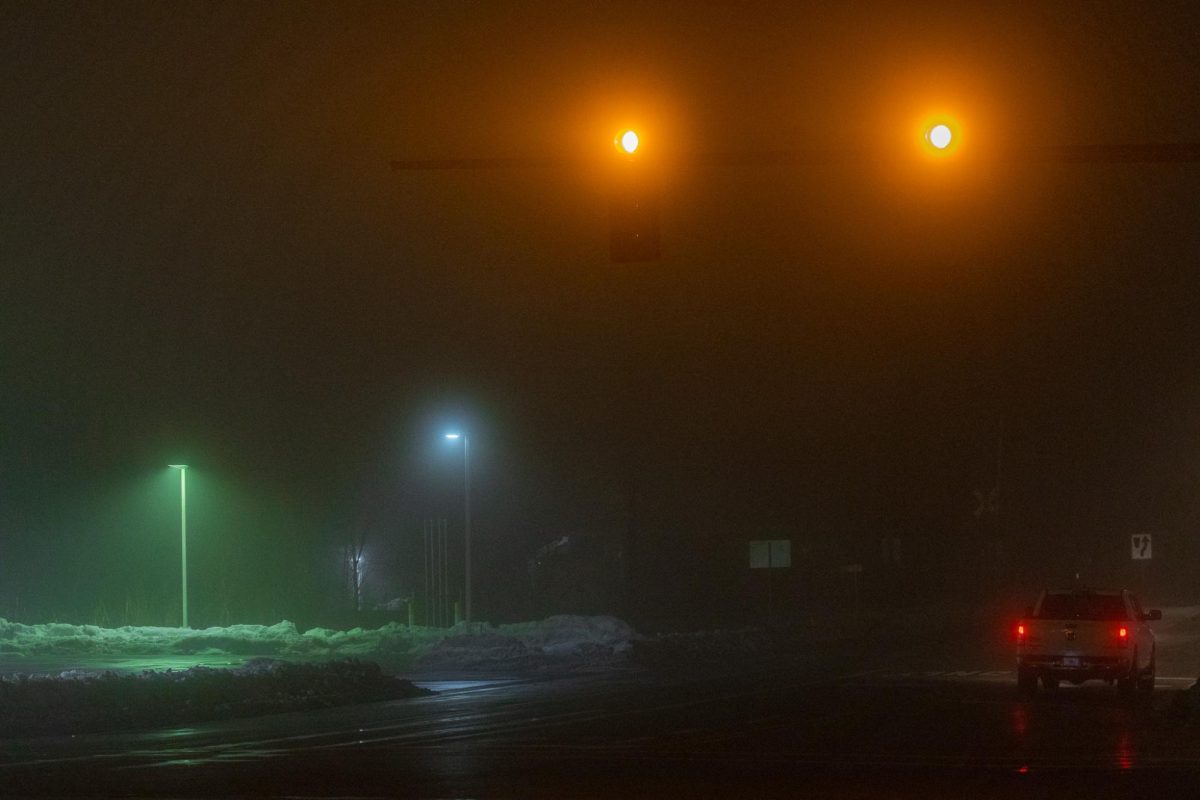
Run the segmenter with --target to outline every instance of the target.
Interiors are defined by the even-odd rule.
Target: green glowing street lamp
[[[168,468],[180,470],[181,516],[181,532],[182,554],[181,558],[182,574],[182,628],[188,628],[187,556],[187,546],[186,525],[187,521],[186,506],[186,478],[187,464],[170,464]]]
[[[468,623],[472,620],[471,537],[469,438],[466,433],[452,432],[445,434],[445,439],[455,441],[461,439],[463,444],[464,464],[464,545],[465,572],[464,579],[464,618]]]

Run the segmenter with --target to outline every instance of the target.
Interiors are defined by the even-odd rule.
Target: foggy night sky
[[[3,7],[0,35],[0,575],[10,586],[32,570],[62,584],[82,580],[81,558],[126,576],[138,525],[161,526],[163,564],[175,558],[170,463],[185,460],[225,508],[208,526],[236,531],[240,547],[271,554],[360,525],[394,536],[398,521],[459,512],[461,464],[440,433],[462,421],[470,428],[480,557],[515,570],[535,547],[571,530],[625,526],[632,486],[640,530],[668,552],[735,553],[765,532],[843,540],[847,559],[881,535],[949,537],[970,523],[971,492],[995,481],[996,444],[1004,421],[1005,530],[1020,545],[1076,547],[1146,529],[1192,539],[1200,528],[1200,169],[1195,165],[990,165],[970,156],[934,164],[901,147],[885,166],[688,167],[687,152],[894,143],[930,108],[952,110],[982,149],[1016,141],[1054,144],[1198,141],[1200,134],[1199,16],[1188,3],[981,4],[972,12],[942,3],[821,4],[559,3],[12,3]],[[642,130],[646,159],[662,165],[662,260],[626,266],[609,262],[605,169],[393,173],[390,159],[611,154],[611,136],[624,124]],[[160,507],[123,522],[117,518],[149,494]],[[102,592],[93,575],[78,593]]]

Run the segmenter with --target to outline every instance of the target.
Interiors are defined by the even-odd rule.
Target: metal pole
[[[430,524],[430,555],[433,567],[433,601],[431,605],[433,609],[433,626],[442,625],[442,525],[435,519]]]
[[[442,594],[441,599],[442,622],[447,628],[450,624],[449,577],[448,536],[448,523],[444,518],[440,521],[441,533]]]
[[[767,613],[767,623],[770,627],[773,623],[773,567],[770,542],[768,544],[768,563],[766,571],[767,575],[767,592],[768,596]]]
[[[464,609],[465,619],[469,624],[472,620],[471,528],[470,499],[470,471],[469,448],[469,435],[464,434],[463,440],[464,466],[465,521],[464,525],[465,537],[465,598]]]
[[[435,571],[435,624],[441,626],[444,621],[444,598],[445,586],[444,571],[445,567],[444,548],[444,536],[440,521],[434,521]]]
[[[445,626],[446,622],[446,597],[448,589],[448,558],[446,540],[445,520],[440,520],[438,524],[439,582],[440,589],[438,603],[440,625]]]
[[[433,604],[435,625],[440,627],[442,620],[442,596],[444,583],[443,578],[443,562],[440,524],[435,520],[432,529],[434,569],[434,599]]]
[[[981,155],[987,160],[1007,163],[1200,163],[1200,141],[1078,145],[1020,145]],[[695,166],[722,167],[769,167],[789,165],[877,164],[890,162],[894,156],[886,150],[857,147],[815,148],[772,150],[705,152],[684,155],[684,160]],[[587,167],[604,164],[606,160],[565,157],[493,157],[483,158],[395,159],[390,161],[392,172],[411,171],[476,170],[542,168],[554,169]]]
[[[429,626],[431,621],[430,616],[430,603],[431,599],[430,582],[430,561],[429,520],[423,520],[423,547],[424,579],[423,583],[425,599],[423,611],[425,625]]]
[[[188,592],[187,569],[187,533],[186,524],[187,520],[186,507],[186,466],[180,469],[181,481],[181,533],[182,553],[181,557],[182,575],[182,625],[185,629],[189,627],[188,618]]]

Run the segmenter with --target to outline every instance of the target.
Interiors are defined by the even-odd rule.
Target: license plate
[[[1080,661],[1078,657],[1063,657],[1063,667],[1080,667]]]

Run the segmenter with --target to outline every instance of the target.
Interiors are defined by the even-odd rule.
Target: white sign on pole
[[[749,550],[749,561],[751,569],[774,568],[786,568],[791,566],[790,547],[790,540],[751,540]]]
[[[1131,536],[1131,555],[1133,560],[1150,560],[1152,557],[1152,545],[1151,534],[1135,534]]]
[[[790,540],[772,540],[770,543],[770,554],[771,566],[775,568],[786,568],[791,566],[790,545]]]
[[[755,569],[770,568],[770,555],[769,542],[764,540],[750,541],[749,556],[750,568]]]

